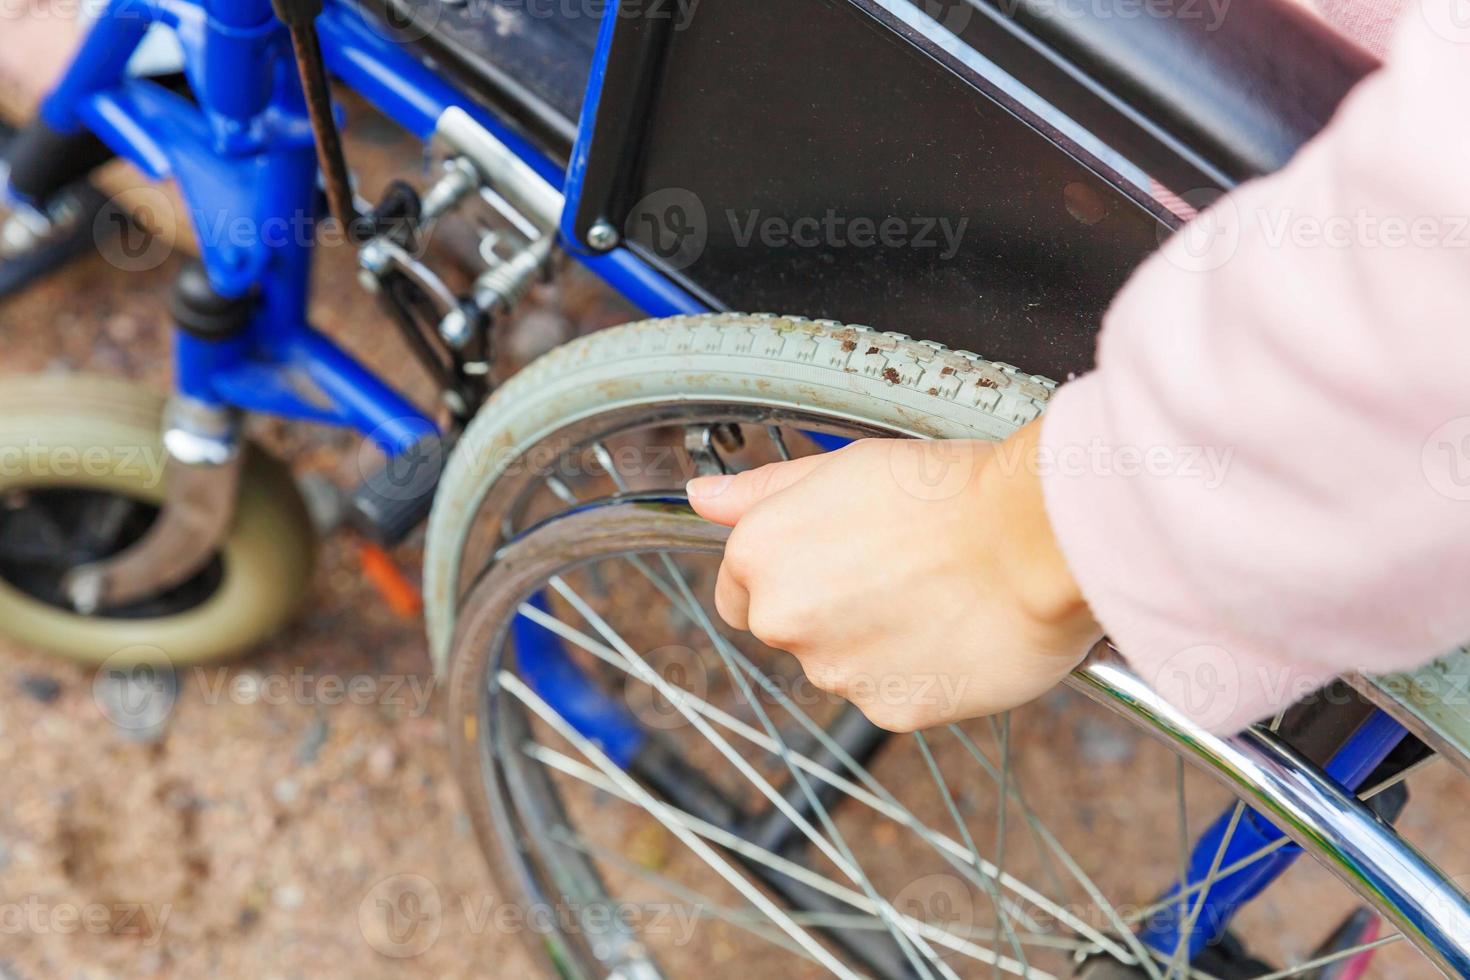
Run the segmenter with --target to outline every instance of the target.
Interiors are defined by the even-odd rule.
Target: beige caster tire
[[[73,544],[45,558],[46,543],[66,540],[57,529],[67,522],[56,513],[92,513],[84,508],[105,509],[109,500],[124,497],[116,506],[135,528],[162,499],[164,450],[161,440],[162,397],[130,383],[97,376],[58,375],[25,377],[0,381],[0,633],[22,644],[85,662],[195,664],[240,654],[273,634],[287,622],[307,589],[312,568],[314,533],[305,506],[286,467],[253,446],[247,450],[234,522],[216,560],[199,577],[164,596],[113,612],[84,617],[63,607],[46,588],[56,565],[71,561]]]

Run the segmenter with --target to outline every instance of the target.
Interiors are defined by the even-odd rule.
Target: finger
[[[773,463],[730,476],[700,477],[690,481],[686,488],[691,506],[705,519],[728,526],[734,526],[749,509],[762,500],[796,483],[827,460],[827,454],[818,454],[793,460]]]
[[[722,562],[717,577],[715,593],[715,603],[717,611],[726,624],[739,631],[747,631],[750,599],[749,592],[736,578],[728,562]]]

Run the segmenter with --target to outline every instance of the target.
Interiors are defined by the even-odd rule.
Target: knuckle
[[[753,603],[749,614],[749,630],[760,640],[770,646],[792,652],[804,644],[805,632],[801,618],[793,615],[789,607],[782,603],[767,602]]]
[[[803,662],[803,670],[809,682],[818,689],[826,693],[841,696],[845,695],[849,688],[848,671],[841,666],[828,663]]]
[[[731,571],[741,576],[756,572],[760,564],[759,559],[765,551],[763,544],[764,531],[762,523],[753,513],[742,520],[731,532],[726,542],[723,561],[729,566]]]
[[[717,591],[715,597],[715,610],[723,622],[736,629],[743,629],[745,624],[740,620],[740,610],[733,597],[723,591]]]
[[[857,705],[870,722],[881,729],[898,734],[912,733],[926,727],[926,723],[917,710],[909,706],[878,703]]]

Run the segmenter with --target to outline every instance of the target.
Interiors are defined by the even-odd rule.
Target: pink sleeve
[[[1453,0],[1409,3],[1384,67],[1355,89],[1330,125],[1280,173],[1238,188],[1174,237],[1134,275],[1106,315],[1095,372],[1062,387],[1042,423],[1043,486],[1058,539],[1097,618],[1139,673],[1198,722],[1226,733],[1272,714],[1349,669],[1385,672],[1415,666],[1470,640],[1470,23],[1454,20]]]

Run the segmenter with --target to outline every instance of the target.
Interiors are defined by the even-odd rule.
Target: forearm
[[[1211,249],[1191,251],[1189,234],[1172,239],[1129,283],[1106,318],[1096,373],[1060,390],[1043,426],[1044,491],[1059,545],[1099,621],[1149,679],[1211,727],[1228,731],[1278,708],[1343,670],[1406,668],[1470,638],[1470,606],[1462,595],[1470,574],[1470,505],[1457,490],[1470,432],[1464,380],[1470,370],[1470,167],[1470,124],[1459,95],[1470,90],[1470,45],[1449,42],[1414,11],[1391,52],[1388,66],[1355,90],[1333,124],[1280,174],[1240,189],[1202,219],[1222,230]]]

